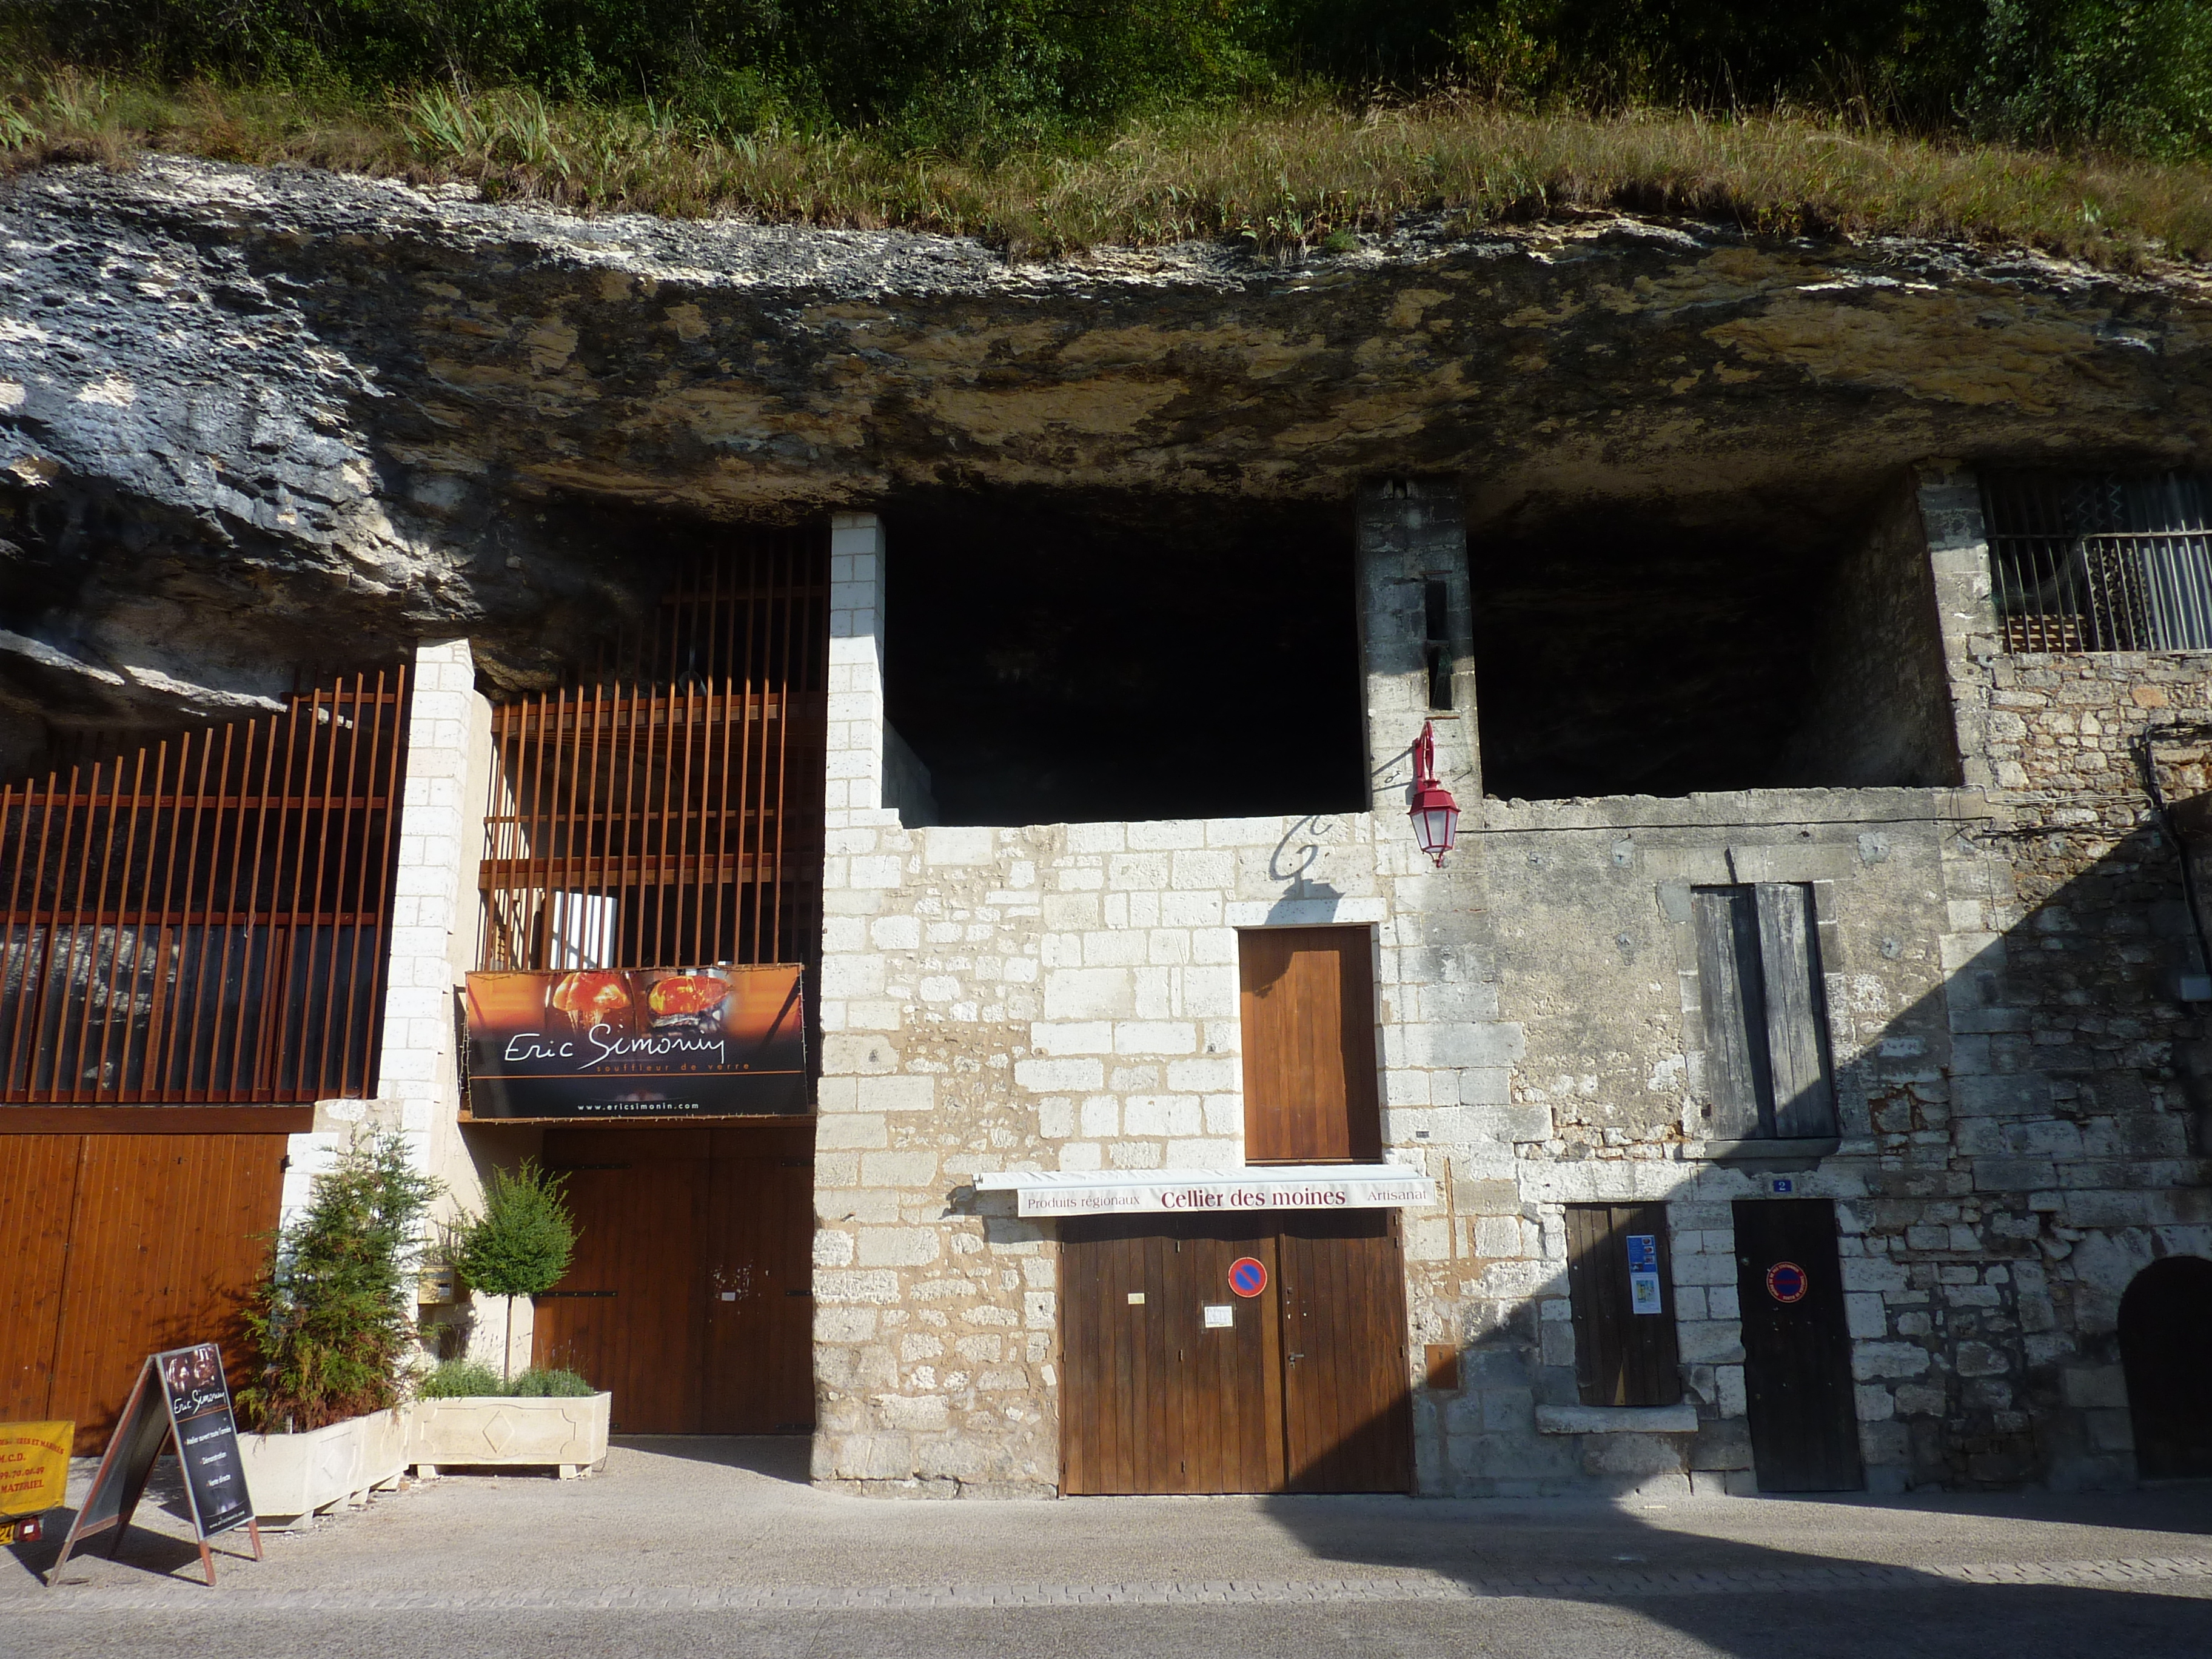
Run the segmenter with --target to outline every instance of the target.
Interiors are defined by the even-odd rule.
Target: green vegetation
[[[486,1190],[484,1208],[480,1214],[463,1213],[455,1224],[449,1255],[465,1282],[489,1294],[510,1298],[507,1311],[508,1339],[502,1358],[511,1347],[513,1297],[538,1295],[552,1288],[566,1272],[573,1255],[576,1229],[561,1194],[566,1177],[550,1175],[527,1158],[514,1173],[495,1169]]]
[[[403,1395],[407,1358],[415,1346],[413,1270],[420,1251],[421,1222],[438,1190],[437,1183],[410,1170],[401,1137],[389,1133],[353,1143],[333,1170],[316,1177],[304,1212],[274,1237],[264,1271],[240,1315],[255,1358],[252,1379],[236,1398],[249,1423],[264,1431],[307,1431],[344,1419],[395,1406]]]
[[[572,206],[956,231],[1025,252],[1201,236],[1343,251],[1407,210],[1448,210],[1476,223],[1617,206],[1723,217],[1762,231],[1922,232],[2024,241],[2111,263],[2212,250],[2212,0],[1809,0],[1791,8],[1690,0],[58,0],[11,14],[14,71],[0,70],[0,150],[21,165],[64,156],[118,161],[140,147],[447,179]]]
[[[422,1379],[416,1391],[423,1399],[447,1399],[495,1395],[503,1393],[501,1377],[489,1367],[480,1362],[463,1359],[444,1360]]]
[[[444,1399],[489,1396],[547,1398],[586,1397],[596,1392],[584,1378],[572,1370],[531,1368],[505,1382],[486,1364],[468,1360],[449,1360],[441,1364],[421,1381],[416,1392],[423,1399]]]

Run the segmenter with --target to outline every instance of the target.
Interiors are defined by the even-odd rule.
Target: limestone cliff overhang
[[[980,1175],[973,1183],[978,1192],[1013,1192],[1021,1217],[1061,1218],[1132,1213],[1230,1214],[1262,1210],[1429,1207],[1437,1201],[1435,1182],[1414,1170],[1389,1164],[1074,1172],[1006,1171]]]

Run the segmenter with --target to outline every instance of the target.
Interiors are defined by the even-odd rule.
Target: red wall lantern
[[[1410,816],[1418,845],[1440,869],[1446,856],[1455,845],[1459,810],[1453,795],[1438,782],[1435,773],[1433,724],[1426,722],[1413,749],[1414,775]]]

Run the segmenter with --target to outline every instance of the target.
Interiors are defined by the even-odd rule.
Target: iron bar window
[[[2147,478],[1993,472],[1982,479],[1996,610],[2006,650],[2015,652],[2212,651],[2212,480],[2202,474],[2172,473]]]

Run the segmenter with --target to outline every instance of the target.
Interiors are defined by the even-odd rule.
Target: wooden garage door
[[[147,1353],[201,1341],[218,1341],[236,1372],[244,1357],[234,1326],[239,1303],[258,1273],[279,1212],[285,1138],[283,1134],[0,1134],[0,1212],[9,1232],[0,1258],[0,1419],[74,1419],[81,1454],[100,1449]]]
[[[1405,1360],[1402,1270],[1394,1212],[1268,1212],[1243,1217],[1097,1218],[1062,1224],[1063,1490],[1073,1494],[1407,1491],[1412,1480],[1410,1403]],[[1269,1285],[1258,1297],[1241,1297],[1229,1286],[1230,1267],[1244,1255],[1266,1267]]]
[[[613,1394],[612,1419],[617,1431],[632,1433],[801,1433],[812,1429],[811,1310],[812,1159],[811,1124],[757,1128],[580,1128],[548,1131],[544,1163],[564,1175],[579,1233],[575,1258],[559,1286],[536,1302],[532,1357],[537,1364],[569,1366]]]

